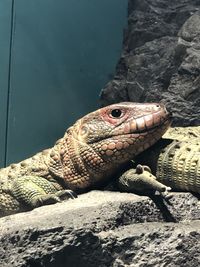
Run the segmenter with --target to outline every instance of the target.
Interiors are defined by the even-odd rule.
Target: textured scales
[[[122,189],[130,192],[134,190],[138,191],[142,191],[151,189],[160,191],[161,192],[171,188],[174,190],[183,191],[190,191],[200,193],[200,126],[195,127],[181,127],[169,128],[167,132],[164,134],[162,139],[149,149],[139,155],[136,160],[136,164],[144,164],[141,166],[139,165],[134,169],[129,170],[122,175],[119,180],[119,187]],[[150,168],[146,168],[147,164]]]
[[[125,163],[158,141],[164,133],[170,124],[169,115],[164,106],[156,103],[148,104],[141,104],[128,102],[116,104],[100,109],[85,116],[68,129],[63,137],[56,143],[54,147],[37,154],[31,158],[17,164],[13,164],[6,168],[0,170],[0,214],[5,215],[33,208],[41,205],[55,203],[69,197],[75,197],[74,191],[78,192],[92,187],[109,179],[113,173]]]
[[[157,104],[144,104],[122,103],[109,106],[87,115],[77,122],[73,127],[69,129],[58,145],[53,148],[50,154],[50,171],[64,180],[66,187],[74,190],[79,190],[87,188],[105,180],[123,164],[155,143],[163,134],[169,125],[169,116],[164,107]],[[121,113],[112,115],[113,111]]]
[[[185,128],[183,127],[179,127],[169,131],[164,136],[165,139],[170,137],[175,140],[172,142],[163,149],[159,155],[157,162],[157,167],[156,176],[159,181],[170,186],[174,189],[178,190],[191,191],[195,192],[200,193],[200,127],[189,127]]]

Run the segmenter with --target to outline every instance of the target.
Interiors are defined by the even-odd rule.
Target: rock
[[[74,267],[81,266],[85,267],[100,266],[169,266],[188,266],[188,261],[190,261],[190,266],[198,266],[200,263],[200,259],[198,255],[200,251],[200,215],[198,201],[191,193],[173,193],[169,204],[165,203],[160,196],[155,196],[153,200],[148,197],[125,193],[102,191],[93,191],[88,193],[80,195],[78,199],[74,200],[69,200],[62,203],[41,207],[29,212],[8,216],[0,219],[1,242],[0,255],[0,266],[6,267],[37,266],[53,266],[62,267],[67,266]]]
[[[129,8],[128,27],[125,33],[124,38],[123,52],[116,69],[116,74],[114,78],[101,92],[101,105],[105,105],[122,101],[145,102],[153,102],[161,101],[165,103],[169,110],[173,112],[174,118],[173,126],[200,125],[200,22],[199,1],[183,0],[178,1],[166,0],[146,1],[148,0],[129,0]]]

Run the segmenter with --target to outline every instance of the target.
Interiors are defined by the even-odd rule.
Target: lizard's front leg
[[[39,206],[57,203],[58,202],[60,202],[65,199],[78,197],[77,196],[72,190],[67,190],[65,189],[59,184],[55,181],[51,181],[46,179],[42,177],[32,176],[24,176],[14,180],[9,189],[8,193],[14,197],[19,203],[23,203],[25,205],[30,208],[35,208]]]
[[[138,165],[137,164],[136,169],[131,169],[122,174],[117,181],[119,189],[123,191],[130,192],[136,192],[143,193],[151,191],[166,192],[171,190],[171,188],[166,186],[158,181],[157,182],[156,178],[151,172],[150,168],[147,166],[142,165]]]

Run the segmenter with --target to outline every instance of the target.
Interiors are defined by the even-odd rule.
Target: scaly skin
[[[6,215],[30,209],[41,205],[55,203],[69,197],[75,197],[74,191],[79,192],[97,185],[109,179],[114,172],[124,164],[149,147],[159,140],[170,124],[169,114],[163,106],[158,104],[140,104],[128,102],[111,105],[91,113],[79,120],[71,127],[66,132],[63,138],[58,141],[53,148],[44,151],[18,164],[13,164],[6,168],[0,170],[0,215]]]
[[[190,191],[200,193],[200,127],[199,126],[195,127],[188,127],[186,128],[182,127],[176,128],[172,128],[164,135],[163,144],[168,143],[170,138],[170,140],[174,139],[174,141],[170,141],[170,144],[168,144],[159,152],[159,156],[154,164],[157,166],[156,172],[156,176],[159,181],[169,186],[175,190]],[[157,154],[155,150],[155,156]]]
[[[164,135],[162,139],[149,149],[140,154],[135,160],[137,164],[143,164],[143,166],[139,165],[134,169],[129,170],[122,175],[119,180],[119,187],[127,192],[150,190],[157,190],[161,192],[171,188],[174,190],[183,191],[190,191],[200,193],[200,126],[195,127],[182,127],[170,128]]]

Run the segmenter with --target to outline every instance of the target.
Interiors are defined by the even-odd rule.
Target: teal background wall
[[[12,0],[3,0],[5,1],[0,1],[0,149],[1,147],[0,154],[0,166],[4,166],[5,162],[5,158],[7,143],[7,124],[8,104],[8,90],[9,86],[10,64],[10,54],[11,42],[10,44],[11,37],[11,33],[12,11]]]
[[[116,64],[121,52],[123,32],[126,20],[127,1],[121,0],[57,0],[0,0],[0,109],[0,144],[1,148],[0,161],[1,166],[24,159],[46,147],[52,146],[56,140],[62,136],[67,127],[71,125],[76,119],[98,107],[98,98],[100,90],[109,80],[114,73]]]

